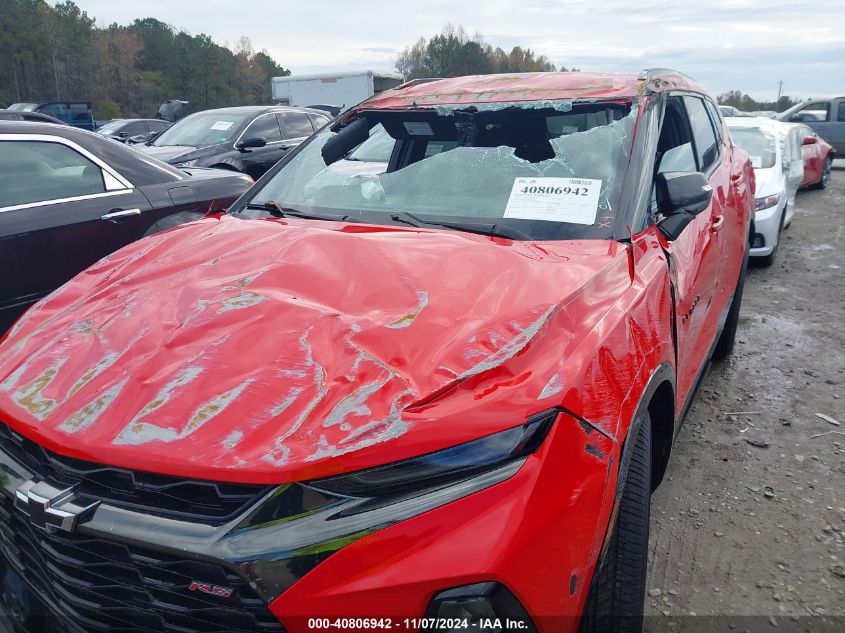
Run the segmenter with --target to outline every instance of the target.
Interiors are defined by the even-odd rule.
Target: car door
[[[729,180],[720,148],[711,121],[700,98],[672,94],[667,100],[658,146],[656,172],[676,172],[701,171],[707,175],[714,192],[709,208],[695,217],[678,238],[669,243],[670,272],[674,289],[678,353],[677,379],[679,397],[684,398],[695,381],[701,367],[706,363],[717,326],[717,313],[725,302],[725,293],[718,293],[722,241],[721,233],[726,226],[725,205]]]
[[[4,271],[0,295],[0,327],[6,325],[28,306],[104,256],[140,237],[154,219],[149,216],[151,206],[145,196],[120,174],[76,144],[59,137],[23,134],[0,134],[0,270]]]
[[[257,148],[241,149],[242,154],[241,159],[243,166],[243,171],[255,179],[259,177],[280,160],[287,150],[287,145],[283,143],[282,134],[278,121],[274,113],[270,111],[255,118],[240,135],[239,141],[256,137],[265,139],[267,145]]]

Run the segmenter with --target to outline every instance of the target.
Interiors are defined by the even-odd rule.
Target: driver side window
[[[692,140],[688,117],[681,97],[668,97],[660,134],[657,145],[654,175],[666,172],[693,172],[698,171]],[[656,212],[657,206],[655,189],[652,184],[651,205],[652,213]]]

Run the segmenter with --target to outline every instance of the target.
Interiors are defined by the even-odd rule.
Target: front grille
[[[51,534],[36,528],[5,497],[0,504],[0,551],[8,564],[24,578],[54,614],[59,627],[73,633],[108,631],[112,633],[208,633],[251,632],[284,633],[283,627],[241,576],[221,565],[173,556],[140,547],[74,533]],[[193,580],[234,589],[231,596],[226,598],[189,590]]]
[[[271,490],[272,486],[262,485],[236,484],[170,477],[146,472],[113,467],[62,456],[50,451],[14,432],[0,422],[0,445],[6,452],[39,477],[67,487],[76,486],[75,495],[81,505],[88,505],[98,500],[108,504],[152,515],[180,520],[220,525],[238,516],[249,506]]]

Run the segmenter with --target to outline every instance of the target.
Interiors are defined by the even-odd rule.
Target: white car
[[[756,206],[750,252],[756,263],[766,266],[773,264],[778,248],[782,230],[789,225],[794,216],[795,196],[802,181],[804,168],[801,153],[801,135],[797,125],[784,123],[763,117],[726,117],[733,143],[748,152],[755,173],[756,183]]]

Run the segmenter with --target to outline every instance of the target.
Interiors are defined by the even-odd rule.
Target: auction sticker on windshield
[[[216,121],[211,127],[210,129],[215,130],[225,131],[232,127],[233,122],[227,121]]]
[[[516,177],[504,214],[504,218],[540,220],[589,225],[594,224],[597,215],[601,185],[601,179],[560,178],[552,177]]]

